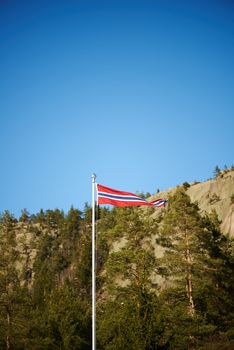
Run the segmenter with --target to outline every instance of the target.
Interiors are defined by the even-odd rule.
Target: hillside
[[[234,170],[228,170],[230,171],[223,172],[215,179],[209,180],[204,182],[188,184],[186,192],[190,197],[192,202],[198,201],[197,202],[202,213],[209,213],[213,209],[215,209],[221,222],[221,230],[224,234],[228,234],[232,237],[234,237],[234,202],[231,201],[231,197],[234,193]],[[166,197],[174,192],[176,188],[172,188],[165,191],[160,192],[156,195],[152,197],[153,199],[161,197]]]
[[[167,191],[157,193],[154,197],[168,197],[170,203],[165,208],[139,207],[111,208],[97,207],[97,265],[96,270],[97,341],[99,350],[112,350],[130,349],[147,350],[152,349],[167,350],[182,349],[205,350],[234,349],[234,304],[233,299],[234,277],[234,245],[228,234],[234,236],[233,210],[234,172],[229,170],[220,174],[217,178],[201,183],[183,184]],[[0,349],[29,350],[91,350],[91,249],[92,209],[86,204],[83,211],[71,207],[67,214],[57,209],[44,211],[30,215],[25,209],[18,221],[9,211],[1,214],[0,223]],[[222,220],[220,233],[219,220]]]

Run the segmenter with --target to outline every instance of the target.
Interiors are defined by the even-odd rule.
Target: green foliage
[[[16,267],[21,261],[16,240],[15,229],[16,219],[7,211],[1,216],[0,225],[0,304],[0,347],[7,349],[21,349],[24,343],[27,331],[28,325],[27,313],[29,304],[28,291],[20,284],[20,274]]]
[[[188,182],[184,182],[183,185],[183,187],[186,191],[190,186],[190,184]]]
[[[48,328],[51,341],[50,348],[53,349],[59,348],[63,350],[78,349],[90,349],[90,342],[87,340],[90,336],[90,326],[91,322],[90,315],[90,306],[78,297],[72,286],[66,285],[59,289],[55,289],[51,294],[49,299],[48,314]]]
[[[221,234],[217,213],[214,211],[201,217],[197,204],[191,202],[185,191],[187,187],[186,183],[170,196],[166,209],[155,219],[155,208],[97,208],[96,216],[97,240],[97,349],[104,350],[136,349],[140,350],[191,349],[195,350],[214,349],[232,349],[234,338],[234,303],[233,299],[234,281],[234,242]],[[92,208],[86,203],[83,213],[72,206],[66,215],[58,209],[42,211],[32,216],[23,209],[19,222],[7,211],[0,216],[0,348],[20,350],[87,350],[91,348],[91,252]]]
[[[212,210],[211,214],[201,218],[195,205],[191,203],[189,199],[181,190],[177,190],[174,196],[169,199],[170,204],[169,209],[164,218],[161,233],[162,243],[166,250],[161,262],[160,268],[164,264],[164,271],[166,268],[166,276],[170,277],[171,287],[166,289],[162,295],[163,299],[169,307],[169,317],[167,323],[172,319],[172,325],[170,328],[170,348],[182,349],[186,348],[184,342],[187,333],[187,344],[191,343],[190,347],[199,346],[204,340],[222,332],[228,334],[233,328],[233,310],[234,304],[232,300],[233,280],[233,272],[234,268],[232,255],[230,253],[230,241],[220,233],[219,222],[216,212]],[[179,319],[184,322],[175,322],[178,317],[174,312],[178,311]],[[188,293],[188,278],[191,283],[190,293]],[[194,312],[191,314],[191,300],[193,303]],[[173,324],[177,324],[179,329],[173,329]],[[188,253],[190,257],[188,260]]]
[[[160,244],[160,237],[162,246],[166,249],[161,262],[167,277],[172,276],[174,285],[181,289],[181,292],[187,302],[185,307],[191,315],[195,313],[194,296],[194,290],[196,279],[196,271],[203,270],[202,252],[200,245],[201,240],[200,239],[202,233],[201,220],[197,205],[190,202],[190,198],[185,193],[183,189],[178,188],[175,194],[169,198],[169,206],[163,221],[158,241]]]
[[[115,300],[109,299],[103,306],[99,308],[98,319],[98,349],[119,350],[123,349],[139,349],[137,350],[161,348],[157,345],[163,330],[164,325],[161,322],[160,309],[160,305],[158,302],[157,296],[153,293],[136,286],[133,288],[131,287],[123,288],[119,291],[118,296]]]
[[[111,242],[110,238],[120,240],[124,237],[125,243],[122,247],[110,252],[105,266],[106,274],[106,279],[105,288],[107,288],[109,296],[103,305],[98,310],[100,316],[98,326],[98,340],[100,349],[153,349],[156,343],[157,334],[153,333],[156,328],[157,320],[154,316],[156,311],[156,302],[157,298],[155,292],[151,290],[152,284],[150,276],[154,269],[155,263],[154,251],[150,239],[151,235],[157,230],[157,225],[150,217],[151,211],[146,212],[143,217],[141,210],[134,208],[119,208],[114,210],[117,220],[112,221],[112,227],[103,233]]]
[[[24,222],[22,223],[27,223],[29,220],[30,216],[29,212],[25,209],[24,208],[21,212],[21,218],[20,216],[19,221]]]

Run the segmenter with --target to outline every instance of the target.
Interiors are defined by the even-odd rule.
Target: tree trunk
[[[187,264],[186,286],[186,290],[188,299],[188,311],[191,316],[193,316],[195,313],[195,307],[193,297],[192,277],[191,269],[192,261],[192,260],[190,252],[189,243],[188,237],[187,230],[185,230],[185,257]]]
[[[6,340],[6,350],[10,350],[11,348],[10,337],[10,333],[11,321],[9,309],[7,307],[7,325]]]

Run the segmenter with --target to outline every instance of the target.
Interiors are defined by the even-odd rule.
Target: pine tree
[[[216,178],[221,174],[221,170],[216,164],[216,166],[214,170],[214,178]]]
[[[56,349],[67,350],[74,349],[86,350],[90,349],[90,344],[91,328],[90,307],[87,302],[81,299],[78,295],[73,285],[69,283],[58,289],[53,290],[48,301],[48,329],[49,337],[51,340],[50,349]]]
[[[169,286],[161,293],[162,302],[169,307],[165,314],[165,322],[171,326],[167,336],[173,349],[184,349],[185,344],[193,349],[195,345],[212,335],[227,330],[227,321],[231,330],[233,325],[229,320],[233,313],[233,303],[230,297],[230,290],[233,290],[233,260],[227,249],[228,241],[220,232],[218,217],[214,211],[202,218],[199,213],[199,209],[196,204],[191,202],[183,189],[179,188],[169,199],[169,205],[163,221],[158,242],[162,244],[165,250],[159,270],[169,280]]]
[[[221,332],[227,336],[227,339],[234,339],[234,304],[233,300],[234,278],[234,257],[233,253],[234,249],[234,242],[229,237],[222,234],[220,230],[220,223],[216,211],[212,210],[210,214],[206,214],[203,220],[203,224],[205,232],[203,239],[203,243],[204,247],[208,253],[208,257],[205,262],[207,270],[205,274],[209,275],[209,279],[207,279],[203,282],[197,302],[198,306],[205,315],[207,320],[212,324],[216,326],[218,332]]]
[[[160,234],[157,240],[165,249],[164,255],[161,259],[158,271],[166,278],[168,285],[161,294],[161,302],[165,305],[164,320],[165,324],[167,324],[168,330],[164,335],[165,341],[170,343],[170,348],[182,349],[186,348],[193,349],[196,343],[206,335],[214,331],[214,327],[205,321],[197,303],[200,294],[200,290],[203,283],[207,284],[210,280],[210,276],[207,270],[208,251],[204,244],[203,238],[205,233],[198,207],[196,203],[191,203],[190,199],[183,188],[177,188],[176,192],[169,198],[169,204],[160,229]]]
[[[21,284],[21,278],[19,268],[21,261],[20,254],[17,248],[17,245],[15,233],[15,228],[17,221],[7,210],[2,216],[0,222],[0,300],[0,348],[8,350],[13,349],[20,349],[26,341],[28,325],[28,313],[30,305],[29,297],[26,289]]]
[[[189,197],[185,193],[184,189],[178,188],[176,192],[169,200],[169,206],[164,218],[160,234],[160,238],[158,241],[165,247],[165,253],[162,262],[165,267],[167,276],[170,276],[173,284],[182,287],[186,293],[185,296],[188,314],[192,317],[195,313],[195,308],[193,284],[194,282],[194,270],[201,268],[201,262],[200,258],[201,254],[200,247],[200,235],[202,231],[201,222],[201,218],[199,214],[197,205],[191,202]]]

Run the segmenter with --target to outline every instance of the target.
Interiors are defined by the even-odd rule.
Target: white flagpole
[[[96,350],[96,261],[95,256],[96,258],[95,239],[95,184],[96,176],[94,173],[92,176],[92,350]]]

